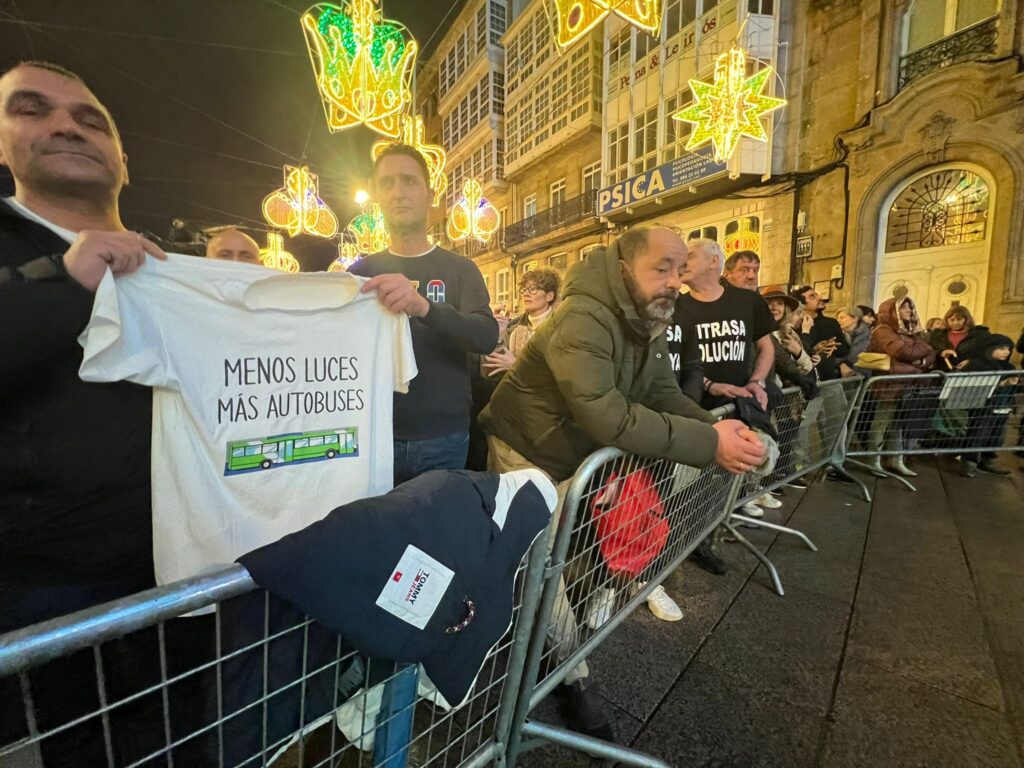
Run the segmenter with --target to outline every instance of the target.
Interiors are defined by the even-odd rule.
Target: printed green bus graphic
[[[346,427],[336,429],[285,434],[261,438],[234,441],[228,442],[225,469],[225,475],[265,470],[283,466],[333,459],[339,457],[354,457],[359,455],[358,427]]]

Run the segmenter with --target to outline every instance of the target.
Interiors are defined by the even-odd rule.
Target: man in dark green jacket
[[[564,498],[568,482],[587,455],[600,447],[613,446],[633,454],[700,467],[715,461],[730,472],[741,473],[762,462],[765,450],[755,435],[737,420],[717,421],[680,390],[671,367],[665,333],[672,316],[687,258],[687,247],[676,233],[668,229],[639,227],[628,231],[608,248],[596,250],[569,271],[563,290],[564,300],[552,317],[536,332],[479,417],[488,435],[490,469],[501,472],[535,466],[557,480],[560,498]],[[579,731],[611,740],[612,732],[594,687],[586,684],[588,669],[584,661],[565,677],[569,722]],[[553,608],[550,637],[559,658],[566,658],[576,647],[576,620],[562,589]]]
[[[759,463],[764,453],[740,421],[718,422],[679,389],[669,363],[665,330],[671,318],[687,254],[685,243],[673,231],[661,228],[634,228],[606,249],[597,249],[568,272],[563,301],[549,322],[540,328],[497,389],[480,417],[484,430],[558,481],[570,478],[586,456],[602,446],[613,446],[644,457],[660,458],[698,467],[717,461],[727,470],[741,472]]]

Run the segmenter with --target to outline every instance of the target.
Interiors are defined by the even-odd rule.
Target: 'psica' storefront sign
[[[598,197],[598,214],[604,215],[660,196],[666,192],[689,186],[727,171],[727,164],[714,162],[712,148],[706,147],[695,152],[686,154],[651,170],[600,190]]]

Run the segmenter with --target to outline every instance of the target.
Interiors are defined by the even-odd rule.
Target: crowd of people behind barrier
[[[936,370],[1010,371],[1013,340],[974,324],[967,309],[954,306],[926,338],[911,296],[895,296],[877,308],[846,306],[835,319],[825,314],[826,299],[811,287],[757,286],[761,259],[751,250],[726,255],[714,240],[685,241],[667,227],[634,227],[560,276],[548,269],[526,272],[519,285],[522,315],[496,321],[482,276],[473,262],[427,241],[427,216],[432,197],[425,160],[414,148],[396,143],[379,154],[370,181],[392,237],[389,250],[365,258],[349,269],[389,312],[409,315],[418,375],[394,400],[394,483],[398,485],[431,470],[542,470],[557,486],[560,500],[584,458],[602,446],[695,467],[715,464],[738,475],[763,466],[778,434],[771,416],[782,386],[797,385],[808,402],[799,429],[805,431],[783,458],[800,471],[807,430],[827,412],[843,412],[848,404],[839,387],[818,388],[819,382],[860,374],[878,376]],[[78,376],[83,354],[77,339],[90,320],[94,293],[109,273],[116,279],[168,257],[159,243],[122,225],[117,201],[128,176],[120,138],[108,110],[76,75],[52,63],[33,62],[16,65],[0,78],[0,157],[15,179],[15,195],[0,201],[0,379],[3,407],[0,437],[9,450],[0,495],[0,634],[152,587],[151,392],[138,384],[85,382]],[[873,389],[860,414],[866,427],[853,436],[891,458],[874,457],[874,468],[912,475],[900,452],[907,439],[901,406],[910,385],[898,379]],[[613,740],[611,724],[584,662],[567,677],[562,692],[570,725],[584,733]],[[210,239],[209,258],[252,265],[260,250],[248,235],[229,227]],[[599,625],[602,606],[573,606],[563,584],[555,608],[565,619],[553,623],[562,647],[580,609]],[[1007,377],[991,400],[968,418],[985,420],[993,441],[1001,438],[1007,419],[993,423],[988,410],[1002,407],[1018,381]],[[715,533],[694,554],[699,565],[717,574],[726,570]],[[659,587],[647,600],[655,615],[670,622],[684,618],[676,602]],[[990,452],[963,455],[964,472],[1006,473]],[[767,491],[743,509],[756,518],[781,503]],[[734,403],[737,417],[716,422],[708,409]],[[0,707],[10,703],[0,686]]]

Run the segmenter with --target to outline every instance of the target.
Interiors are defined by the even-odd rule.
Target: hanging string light
[[[329,129],[334,133],[362,124],[393,139],[398,138],[402,129],[400,118],[412,103],[411,85],[418,45],[405,27],[398,22],[384,19],[377,0],[350,0],[340,6],[318,4],[303,14],[301,22],[319,90],[323,100]]]
[[[387,249],[390,244],[390,236],[386,228],[383,215],[377,203],[371,203],[368,208],[358,215],[347,225],[347,229],[354,239],[357,254],[365,254],[376,253]]]
[[[446,154],[442,147],[425,143],[424,137],[425,133],[423,117],[419,116],[402,115],[401,120],[401,130],[398,141],[413,147],[424,157],[428,167],[429,185],[434,192],[433,207],[437,207],[442,199],[447,188],[448,182],[445,172]],[[384,149],[393,142],[383,140],[375,143],[371,149],[371,158],[375,161]]]
[[[301,267],[297,259],[283,248],[283,235],[270,231],[267,235],[267,247],[260,250],[260,257],[263,265],[269,268],[288,273],[298,273]]]
[[[318,179],[315,174],[310,173],[307,166],[297,166],[284,165],[284,185],[265,197],[262,204],[263,216],[272,227],[286,230],[291,237],[304,234],[327,238],[333,237],[338,231],[338,221],[335,215],[319,196]]]
[[[656,37],[660,28],[662,15],[662,0],[549,0],[553,3],[555,34],[555,39],[559,49],[569,48],[610,15],[614,14],[633,26]]]
[[[695,99],[690,105],[673,115],[674,119],[692,123],[695,127],[686,146],[686,150],[693,150],[711,142],[714,149],[714,160],[720,163],[728,161],[735,153],[740,137],[745,136],[767,142],[767,135],[761,117],[786,105],[786,100],[765,95],[761,93],[775,71],[767,65],[751,76],[747,77],[747,53],[735,46],[717,58],[713,82],[709,83],[693,79],[688,81]]]
[[[484,198],[480,183],[474,179],[468,179],[464,184],[461,196],[454,206],[449,216],[446,230],[450,240],[457,242],[471,237],[483,243],[487,243],[500,226],[500,214],[490,202]]]
[[[350,266],[360,259],[360,255],[354,242],[344,241],[339,244],[339,254],[336,260],[329,265],[327,272],[338,272],[347,271]]]

